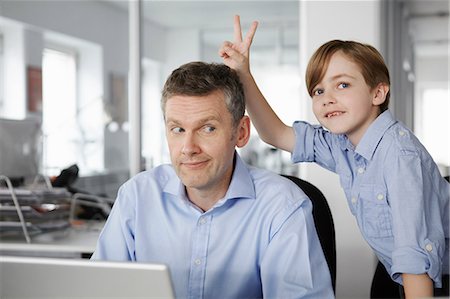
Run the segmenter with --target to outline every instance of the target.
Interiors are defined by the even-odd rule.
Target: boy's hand
[[[254,21],[245,37],[244,42],[242,39],[242,34],[240,20],[240,18],[237,14],[234,18],[234,42],[225,41],[219,50],[219,56],[223,58],[224,64],[235,70],[239,72],[250,72],[249,67],[249,52],[252,41],[258,25],[258,22]]]

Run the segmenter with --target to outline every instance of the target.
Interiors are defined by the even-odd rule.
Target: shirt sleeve
[[[436,179],[440,179],[432,174],[428,163],[434,163],[430,161],[423,161],[418,151],[401,150],[394,160],[386,166],[386,181],[389,199],[392,211],[394,242],[394,250],[392,254],[392,279],[401,281],[400,277],[401,273],[418,274],[427,273],[434,282],[436,287],[441,287],[442,264],[445,248],[445,241],[443,221],[445,207],[443,207],[437,191],[438,185]]]
[[[334,158],[332,148],[337,145],[333,135],[320,126],[312,125],[306,122],[300,121],[296,121],[293,125],[296,140],[293,152],[292,153],[291,159],[294,163],[303,162],[314,162],[331,171],[336,172],[336,162]]]
[[[90,259],[97,260],[126,261],[135,260],[134,224],[134,218],[131,214],[134,210],[134,202],[130,199],[130,195],[126,190],[125,185],[119,189],[118,195],[110,214],[101,233],[100,234],[95,251]]]
[[[274,220],[273,226],[273,236],[263,257],[261,264],[261,277],[264,298],[334,298],[329,269],[326,261],[316,232],[312,215],[312,204],[308,199],[302,202],[298,202],[290,208],[283,211],[281,215]]]

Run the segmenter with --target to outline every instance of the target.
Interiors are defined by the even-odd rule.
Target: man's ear
[[[249,117],[245,115],[240,121],[240,122],[237,128],[236,133],[237,135],[236,146],[240,148],[246,145],[247,144],[250,137],[250,121]]]
[[[372,101],[373,105],[378,106],[382,104],[383,104],[390,89],[389,85],[385,83],[380,83],[374,88],[373,93],[373,97]]]

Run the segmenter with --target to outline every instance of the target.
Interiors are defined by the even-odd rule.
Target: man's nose
[[[184,137],[182,149],[182,154],[187,155],[191,155],[195,154],[199,152],[199,148],[197,143],[195,135],[192,133],[186,133]]]

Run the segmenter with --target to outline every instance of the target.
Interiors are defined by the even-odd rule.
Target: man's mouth
[[[185,162],[182,162],[181,164],[186,167],[192,169],[194,169],[202,167],[207,161],[189,161]]]
[[[328,113],[324,116],[327,118],[330,118],[335,116],[339,116],[343,114],[345,112],[339,111],[335,111]]]

